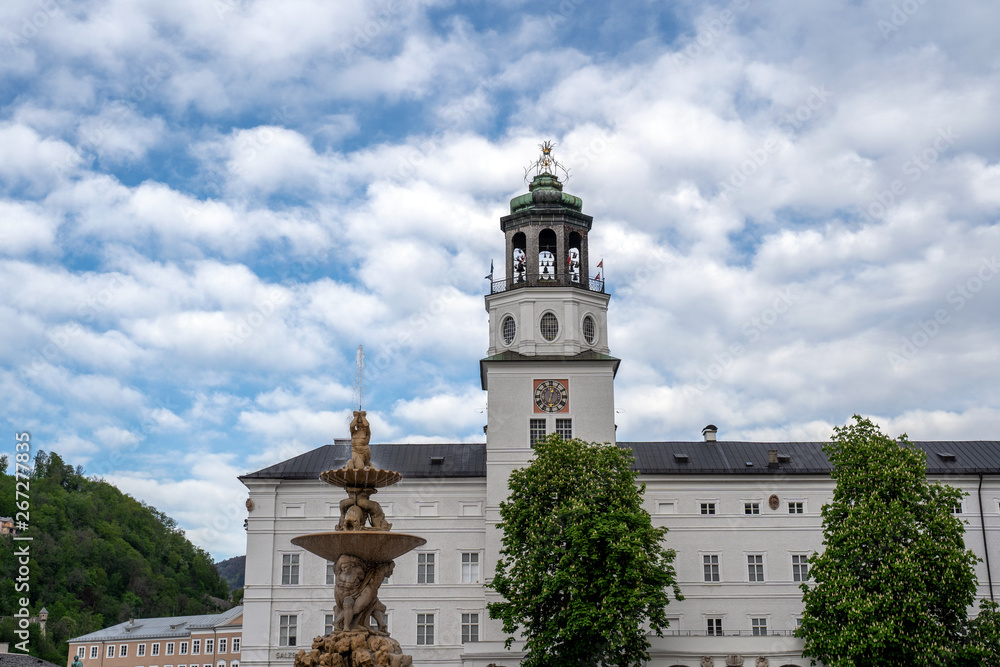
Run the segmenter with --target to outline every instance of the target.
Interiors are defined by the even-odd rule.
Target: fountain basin
[[[341,468],[324,471],[319,477],[323,481],[339,487],[379,488],[395,484],[403,477],[399,472],[372,468],[354,469]]]
[[[335,561],[343,554],[349,554],[370,562],[385,562],[390,561],[426,543],[426,539],[416,536],[385,531],[363,530],[365,531],[342,531],[307,534],[293,538],[291,542],[324,559]]]

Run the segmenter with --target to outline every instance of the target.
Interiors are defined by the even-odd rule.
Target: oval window
[[[587,343],[588,344],[593,345],[596,339],[596,327],[595,322],[592,316],[588,315],[584,317],[582,329],[584,337]]]
[[[557,338],[559,331],[559,326],[557,318],[553,313],[547,312],[542,317],[540,323],[540,331],[542,336],[546,341],[551,342]]]
[[[507,314],[502,321],[501,328],[502,339],[505,345],[510,345],[513,341],[516,335],[516,323],[513,317]]]

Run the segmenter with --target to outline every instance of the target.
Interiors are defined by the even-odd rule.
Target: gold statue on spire
[[[559,181],[559,171],[563,174],[562,182],[568,181],[569,177],[569,170],[555,159],[552,154],[555,147],[555,142],[547,140],[538,145],[541,151],[540,157],[525,168],[525,182],[530,185],[532,179],[542,174],[548,174],[554,176]]]

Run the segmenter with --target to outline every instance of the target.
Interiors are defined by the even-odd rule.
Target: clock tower
[[[501,218],[500,227],[506,239],[503,274],[492,280],[485,301],[490,326],[488,356],[480,361],[482,388],[488,391],[487,452],[487,578],[492,576],[500,543],[499,531],[489,528],[499,521],[499,503],[508,496],[507,480],[511,471],[531,461],[533,440],[551,433],[598,442],[615,442],[613,382],[620,360],[609,355],[607,328],[608,295],[600,275],[602,268],[593,264],[587,240],[594,219],[582,212],[582,199],[565,192],[559,175],[569,176],[552,155],[552,143],[541,144],[542,156],[527,169],[528,193],[510,200],[510,214]],[[592,266],[597,275],[591,279]]]

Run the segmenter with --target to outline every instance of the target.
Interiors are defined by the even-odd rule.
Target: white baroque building
[[[377,495],[394,530],[426,537],[427,545],[398,559],[391,579],[381,588],[380,598],[388,608],[389,630],[418,665],[473,667],[517,664],[518,644],[506,651],[500,623],[489,620],[486,606],[496,596],[483,586],[491,580],[500,546],[499,504],[506,496],[508,474],[531,461],[533,439],[551,431],[587,440],[615,442],[613,381],[620,361],[610,355],[607,331],[608,295],[601,280],[592,279],[587,237],[593,220],[547,168],[541,168],[526,194],[511,200],[511,214],[500,219],[506,242],[505,277],[493,282],[485,304],[490,316],[489,350],[480,363],[482,386],[488,393],[487,438],[484,444],[372,444],[372,464],[403,473],[403,481]],[[669,604],[670,629],[664,638],[651,637],[651,664],[660,667],[740,664],[803,667],[810,661],[801,657],[802,641],[791,636],[802,613],[800,582],[808,575],[805,557],[822,547],[821,507],[833,497],[829,468],[819,442],[737,442],[716,440],[716,427],[708,426],[701,440],[685,442],[617,442],[633,452],[646,489],[644,501],[655,525],[668,527],[667,544],[678,552],[674,563],[685,600]],[[339,517],[340,490],[317,480],[321,471],[342,466],[350,457],[350,442],[343,439],[240,478],[249,490],[242,664],[246,667],[289,667],[296,651],[330,630],[334,603],[328,562],[291,544],[293,536],[333,529]],[[1000,545],[1000,442],[916,442],[927,454],[928,474],[970,493],[959,510],[967,522],[967,544],[979,557],[979,596],[993,598],[992,571]]]

